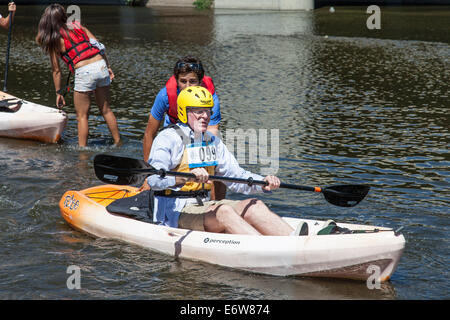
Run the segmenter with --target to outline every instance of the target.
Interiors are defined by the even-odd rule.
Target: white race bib
[[[189,167],[190,168],[213,166],[217,165],[217,157],[216,146],[212,143],[207,145],[204,141],[203,143],[194,143],[186,146],[187,150]]]

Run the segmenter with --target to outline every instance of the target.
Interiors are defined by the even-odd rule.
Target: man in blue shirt
[[[213,113],[207,130],[214,135],[218,135],[219,129],[219,124],[221,120],[220,104],[212,79],[205,75],[204,69],[200,60],[191,56],[187,56],[177,61],[174,68],[174,74],[167,82],[157,95],[149,117],[143,140],[143,157],[146,162],[148,160],[153,141],[156,136],[161,123],[165,126],[178,121],[176,100],[179,93],[184,89],[191,86],[203,86],[212,94],[214,101]],[[214,186],[210,198],[219,200],[224,198],[226,193],[226,187],[220,182],[214,182]],[[148,187],[144,185],[145,190]]]
[[[164,121],[163,126],[165,127],[171,123],[170,118],[167,113],[169,104],[169,101],[166,86],[157,94],[155,101],[151,110],[150,116],[159,122]],[[219,124],[221,120],[220,107],[220,103],[218,97],[216,93],[213,94],[214,103],[213,112],[209,126],[208,130],[214,134],[217,132]],[[178,88],[178,95],[180,91]]]

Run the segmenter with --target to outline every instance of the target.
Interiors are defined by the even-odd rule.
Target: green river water
[[[450,166],[449,147],[450,7],[381,7],[381,30],[369,30],[366,26],[367,15],[364,7],[336,7],[332,14],[325,8],[304,12],[219,10],[202,12],[192,9],[82,6],[80,19],[105,45],[116,78],[111,87],[112,104],[125,144],[114,149],[105,123],[94,105],[91,114],[89,148],[78,150],[76,121],[71,94],[66,109],[70,119],[61,143],[54,145],[0,138],[0,299],[351,299],[448,299]],[[339,280],[262,276],[201,263],[180,260],[121,242],[94,238],[70,228],[61,217],[58,203],[65,190],[81,189],[100,184],[93,172],[92,157],[99,152],[138,158],[142,157],[142,139],[150,110],[156,95],[166,82],[177,59],[188,54],[200,56],[208,74],[213,77],[221,103],[223,134],[229,129],[279,130],[279,158],[277,175],[285,182],[308,185],[328,185],[340,183],[365,183],[373,186],[368,197],[355,208],[340,208],[328,204],[321,196],[284,189],[261,198],[279,215],[405,228],[406,247],[399,265],[391,280],[379,289],[369,290],[365,283]],[[7,92],[24,99],[51,106],[55,103],[49,60],[33,41],[44,6],[19,6],[13,31]],[[70,264],[81,268],[81,290],[69,290],[66,284]],[[264,165],[259,158],[257,163],[241,162],[243,167],[258,173]],[[0,32],[0,47],[6,49],[7,31]],[[242,195],[229,193],[229,198],[242,199]],[[0,60],[0,71],[5,69],[5,59]]]

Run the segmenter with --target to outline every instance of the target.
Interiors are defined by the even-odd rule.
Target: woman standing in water
[[[61,85],[61,71],[58,57],[64,61],[75,76],[74,95],[74,102],[78,123],[78,145],[84,148],[87,144],[89,130],[88,123],[89,112],[91,104],[91,95],[93,91],[97,105],[106,122],[114,140],[114,145],[120,145],[120,136],[116,119],[110,107],[110,84],[114,76],[105,53],[103,45],[97,41],[92,33],[78,22],[67,24],[67,15],[64,7],[58,4],[52,4],[46,8],[40,20],[36,40],[39,45],[50,58],[52,69],[53,80],[56,92],[56,105],[60,107],[64,106],[65,102]]]

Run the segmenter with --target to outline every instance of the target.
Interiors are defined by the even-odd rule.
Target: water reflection
[[[350,299],[396,299],[395,287],[389,283],[382,284],[380,289],[374,290],[368,289],[366,284],[362,282],[331,279],[316,279],[301,277],[275,277],[243,272],[206,264],[183,260],[176,264],[171,264],[170,275],[166,280],[170,281],[172,274],[182,275],[185,283],[196,283],[189,292],[184,292],[184,298],[188,298],[192,293],[200,299],[208,299],[208,295],[215,299],[247,299],[256,300],[261,299],[290,300],[327,300]],[[202,277],[198,277],[200,271]]]

